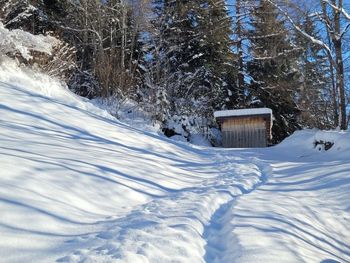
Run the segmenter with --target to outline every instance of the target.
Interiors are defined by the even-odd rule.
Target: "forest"
[[[209,138],[214,138],[211,131],[217,125],[212,113],[217,110],[268,107],[274,112],[273,143],[278,143],[296,130],[305,128],[336,129],[346,130],[349,124],[348,106],[349,102],[350,12],[350,2],[341,0],[195,0],[8,0],[0,0],[0,21],[7,30],[21,29],[36,35],[50,35],[58,40],[52,54],[38,54],[26,57],[6,49],[7,43],[0,40],[0,52],[16,58],[19,62],[39,69],[65,83],[70,90],[89,99],[98,98],[120,104],[127,99],[149,114],[149,118],[160,124],[161,130],[169,136],[179,133],[188,139],[194,130],[199,130]],[[181,127],[182,131],[174,131],[174,123]]]

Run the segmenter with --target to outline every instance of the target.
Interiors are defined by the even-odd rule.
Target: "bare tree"
[[[326,29],[330,38],[330,42],[323,38],[317,38],[307,33],[298,26],[294,19],[293,19],[288,7],[296,7],[296,4],[285,0],[277,1],[279,0],[266,0],[275,6],[289,21],[292,26],[302,35],[310,41],[322,47],[327,54],[331,65],[334,69],[335,73],[335,87],[337,99],[338,109],[338,125],[340,129],[347,130],[346,104],[345,79],[344,70],[343,47],[343,40],[350,27],[350,15],[345,9],[343,0],[319,0],[319,4],[322,9],[313,14],[319,18],[319,20]]]

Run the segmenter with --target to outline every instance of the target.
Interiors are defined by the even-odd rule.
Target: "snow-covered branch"
[[[267,1],[282,13],[285,17],[298,32],[303,36],[313,43],[321,47],[326,50],[327,54],[331,57],[332,52],[330,47],[327,44],[320,40],[315,38],[309,34],[307,33],[298,26],[288,13],[284,10],[277,4],[273,1],[271,0],[267,0]]]
[[[262,57],[256,57],[253,59],[258,60],[272,60],[280,57],[287,56],[287,54],[294,53],[292,52],[297,52],[302,50],[302,48],[294,48],[289,50],[285,50],[282,52],[278,53],[274,56]]]
[[[328,5],[335,11],[343,15],[349,22],[345,25],[343,29],[340,33],[338,37],[341,38],[344,36],[349,29],[350,27],[350,14],[343,8],[342,4],[339,4],[339,6],[337,6],[332,3],[328,0],[322,0],[323,3]]]
[[[337,6],[333,4],[328,0],[322,0],[322,2],[327,4],[333,9],[336,11],[341,13],[346,19],[350,20],[350,14],[348,13],[347,12],[342,6],[340,7]]]

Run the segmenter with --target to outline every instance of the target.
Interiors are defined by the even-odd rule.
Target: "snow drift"
[[[293,156],[298,157],[303,157],[312,156],[319,159],[320,161],[325,159],[330,161],[333,160],[350,160],[350,132],[344,131],[330,131],[308,130],[304,130],[300,131],[297,131],[291,136],[285,139],[280,145],[276,146],[280,151],[283,151],[284,155],[291,157]],[[325,144],[327,142],[331,144],[331,148],[327,150],[322,146],[317,148],[317,143],[321,143]]]

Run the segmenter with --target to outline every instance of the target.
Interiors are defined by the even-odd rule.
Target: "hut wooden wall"
[[[222,126],[223,146],[229,148],[236,148],[259,147],[267,147],[267,137],[268,129],[266,121],[263,117],[243,117],[241,118],[228,118],[223,121]]]

